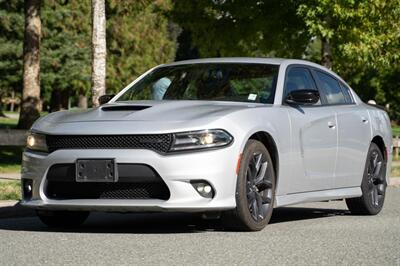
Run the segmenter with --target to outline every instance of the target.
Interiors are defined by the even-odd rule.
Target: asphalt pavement
[[[164,265],[228,265],[232,264],[251,265],[388,265],[400,266],[400,188],[388,188],[384,210],[378,216],[353,216],[347,210],[344,201],[325,202],[299,205],[275,209],[271,223],[261,232],[228,232],[216,221],[204,221],[191,215],[183,214],[108,214],[100,213],[92,214],[81,228],[49,230],[35,217],[0,219],[0,265]]]

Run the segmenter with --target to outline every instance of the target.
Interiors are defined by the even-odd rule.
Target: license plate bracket
[[[115,159],[77,159],[76,162],[76,182],[117,182],[118,180],[117,169]]]

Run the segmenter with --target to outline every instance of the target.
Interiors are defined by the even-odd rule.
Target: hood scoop
[[[100,109],[103,111],[138,111],[146,109],[151,107],[152,106],[140,105],[115,105],[113,106],[105,106]]]

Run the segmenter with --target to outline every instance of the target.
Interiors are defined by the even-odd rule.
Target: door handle
[[[335,129],[336,125],[332,122],[328,122],[328,127],[331,129]]]
[[[362,117],[362,122],[364,123],[368,123],[368,119],[364,117]]]

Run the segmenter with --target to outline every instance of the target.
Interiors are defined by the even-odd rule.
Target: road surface
[[[307,265],[311,264],[326,265],[349,264],[378,265],[391,265],[400,266],[400,188],[389,188],[384,209],[378,216],[353,216],[349,214],[343,201],[315,203],[276,209],[270,225],[261,232],[227,232],[217,223],[194,218],[190,215],[174,214],[153,214],[149,215],[127,214],[92,214],[81,228],[70,230],[48,230],[36,217],[8,219],[0,219],[0,265],[127,265],[192,265],[216,264],[221,265],[239,264],[246,265]]]

